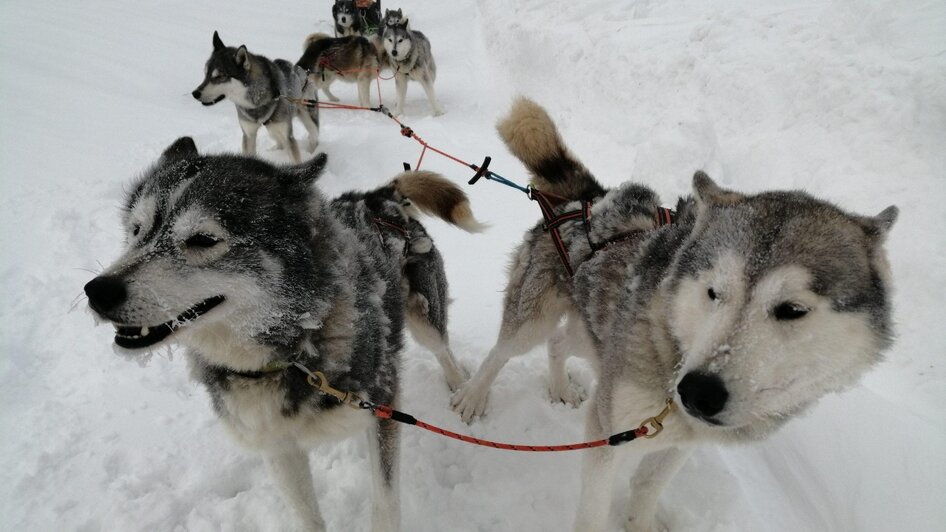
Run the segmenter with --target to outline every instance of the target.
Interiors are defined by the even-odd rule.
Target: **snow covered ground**
[[[419,87],[411,85],[405,121],[429,142],[473,161],[492,154],[494,170],[523,182],[525,172],[503,149],[491,127],[515,94],[529,95],[548,107],[574,150],[605,184],[635,178],[653,185],[668,201],[685,192],[694,169],[703,168],[725,185],[743,191],[799,187],[866,215],[897,203],[902,215],[888,242],[896,284],[897,342],[883,363],[855,390],[828,399],[763,444],[699,450],[664,494],[664,515],[674,531],[944,530],[946,515],[946,339],[943,327],[946,267],[946,6],[942,1],[727,2],[718,0],[641,1],[499,0],[386,3],[384,7],[402,7],[431,39],[439,68],[438,91],[448,114],[434,119]],[[193,135],[202,151],[238,151],[240,135],[230,103],[203,109],[192,98],[216,28],[227,43],[245,42],[251,51],[295,60],[307,33],[329,30],[330,2],[131,2],[112,0],[37,2],[14,0],[0,3],[0,299],[0,529],[22,531],[285,530],[292,522],[259,458],[235,446],[215,421],[204,392],[188,379],[181,356],[157,356],[144,368],[112,354],[110,328],[95,328],[79,296],[84,283],[120,250],[119,205],[124,186],[179,134]],[[574,516],[579,455],[519,455],[472,447],[406,428],[402,472],[404,531],[567,531]],[[446,258],[453,296],[451,332],[456,352],[472,370],[496,337],[507,253],[538,216],[536,207],[498,185],[483,183],[469,189],[476,213],[494,227],[475,237],[429,221]],[[584,410],[547,402],[545,353],[539,351],[511,362],[495,383],[488,416],[467,428],[448,408],[448,392],[432,355],[412,345],[405,354],[405,410],[454,430],[501,440],[542,443],[580,440]],[[330,192],[374,187],[419,155],[415,145],[378,114],[324,110],[322,148],[331,158],[321,185]],[[359,438],[312,452],[318,495],[331,530],[365,530],[368,524],[367,451]],[[459,166],[430,153],[423,164],[461,182],[469,176]],[[630,494],[621,479],[611,519],[617,529]],[[570,372],[588,390],[594,379],[584,363],[571,361]],[[260,143],[264,158],[287,162],[286,153],[266,151],[273,141],[263,132]],[[354,102],[354,86],[336,86],[340,96]],[[394,81],[382,86],[390,102]]]

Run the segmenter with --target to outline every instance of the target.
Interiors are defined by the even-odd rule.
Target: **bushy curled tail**
[[[323,40],[333,38],[329,35],[324,33],[313,33],[306,37],[303,44],[303,53],[315,42]]]
[[[597,181],[587,168],[572,155],[565,145],[555,125],[545,110],[534,102],[526,98],[519,98],[513,104],[508,115],[497,124],[497,130],[509,149],[532,172],[532,182],[539,190],[572,199],[590,199],[604,195],[606,191]]]
[[[471,233],[479,232],[485,229],[485,225],[476,220],[472,212],[468,198],[460,187],[436,173],[425,171],[410,171],[399,174],[391,183],[400,195],[410,200],[411,204],[420,211],[438,217]]]

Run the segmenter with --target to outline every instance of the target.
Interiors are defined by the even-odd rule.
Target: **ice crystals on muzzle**
[[[122,326],[116,325],[115,343],[120,347],[128,349],[138,349],[148,347],[160,342],[182,327],[195,320],[221,303],[225,300],[224,296],[214,296],[198,303],[182,313],[174,319],[154,326]]]

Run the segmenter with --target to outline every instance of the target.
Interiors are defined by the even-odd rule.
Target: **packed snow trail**
[[[438,66],[437,90],[447,114],[433,118],[421,88],[411,83],[404,120],[431,144],[472,162],[491,154],[493,170],[522,183],[526,171],[503,148],[492,127],[516,94],[527,94],[548,108],[575,153],[609,186],[632,178],[651,184],[669,203],[687,191],[693,170],[703,168],[724,185],[744,191],[800,187],[858,213],[875,214],[893,202],[902,212],[890,239],[899,338],[883,363],[853,391],[828,398],[772,438],[754,446],[700,449],[664,493],[662,516],[673,531],[941,530],[946,518],[946,339],[940,317],[946,282],[946,218],[940,205],[946,197],[946,4],[844,0],[808,4],[778,1],[738,5],[717,1],[635,2],[542,0],[385,3],[384,7],[401,7],[430,39]],[[0,530],[283,531],[293,523],[260,458],[236,446],[216,421],[205,393],[188,378],[184,356],[158,355],[144,367],[111,353],[111,328],[93,326],[80,288],[121,249],[120,207],[124,187],[174,139],[188,133],[205,152],[238,151],[241,137],[231,103],[204,109],[189,94],[202,78],[213,32],[271,58],[297,59],[306,34],[330,30],[330,3],[162,2],[141,5],[113,0],[45,4],[15,0],[0,4],[0,192],[3,253],[0,257]],[[575,513],[580,463],[579,455],[523,455],[467,446],[405,426],[402,453],[403,530],[418,531],[568,531]],[[455,352],[473,370],[496,339],[508,253],[539,216],[536,206],[511,189],[483,182],[468,189],[476,215],[494,228],[481,236],[460,235],[434,220],[426,221],[446,259],[452,293],[450,329]],[[484,438],[538,443],[582,440],[585,410],[548,402],[546,356],[542,349],[510,362],[493,385],[488,416],[468,427],[448,408],[449,394],[432,355],[413,345],[405,353],[403,409],[446,428]],[[420,148],[378,113],[324,110],[321,149],[329,154],[328,170],[318,183],[328,194],[375,187],[417,160]],[[330,530],[367,530],[370,486],[366,450],[360,437],[321,447],[311,453],[320,503]],[[423,166],[461,182],[471,175],[452,161],[427,153]],[[611,525],[621,527],[631,463],[616,484]],[[595,382],[585,363],[570,362],[572,377],[588,391]],[[261,157],[288,163],[266,134],[260,133]],[[355,86],[337,82],[334,90],[345,102],[355,102]],[[389,104],[394,96],[393,80],[381,86]]]

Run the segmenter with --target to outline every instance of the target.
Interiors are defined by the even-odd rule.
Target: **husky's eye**
[[[809,309],[797,303],[783,302],[776,306],[773,310],[773,314],[776,319],[781,321],[796,320],[805,316],[809,311]]]
[[[714,289],[713,288],[708,288],[707,293],[707,294],[710,300],[715,301],[718,299],[718,295]]]
[[[135,224],[132,231],[133,236],[138,236],[140,232],[141,228],[140,224]]]
[[[185,246],[192,248],[209,248],[214,246],[221,241],[212,235],[201,233],[199,233],[192,236],[185,241]]]

